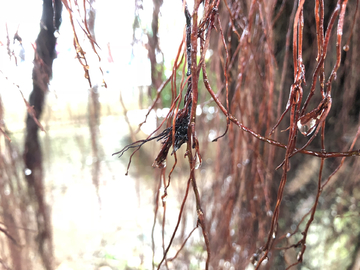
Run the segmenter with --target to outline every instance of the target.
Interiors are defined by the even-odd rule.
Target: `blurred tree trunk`
[[[91,139],[92,153],[92,180],[95,187],[99,203],[101,206],[101,202],[99,192],[99,187],[100,165],[100,149],[99,136],[100,114],[100,106],[99,97],[98,84],[96,83],[91,87],[88,101],[89,117],[89,127]],[[93,7],[94,0],[90,0],[89,5],[88,15],[88,19],[86,22],[92,38],[96,42],[95,29],[96,10]]]
[[[24,153],[25,172],[29,195],[35,211],[36,215],[38,234],[36,239],[40,255],[44,266],[47,270],[54,269],[53,264],[52,230],[50,214],[50,208],[46,203],[44,185],[44,179],[42,163],[43,163],[42,152],[38,133],[39,127],[32,116],[28,113],[26,121],[26,133]],[[29,101],[29,105],[33,107],[37,119],[39,120],[43,111],[45,95],[48,90],[48,84],[52,74],[52,67],[53,61],[56,56],[55,48],[56,40],[54,33],[59,27],[61,23],[61,15],[62,5],[60,0],[43,0],[43,11],[40,25],[41,29],[36,41],[33,74],[33,90],[30,95]]]
[[[8,173],[7,169],[12,167],[7,164],[5,159],[5,155],[1,154],[0,157],[0,206],[3,213],[2,216],[4,228],[0,227],[2,229],[6,229],[7,233],[12,237],[7,237],[7,242],[10,253],[12,264],[13,270],[21,270],[23,265],[23,256],[22,251],[19,245],[18,245],[20,237],[19,232],[15,226],[16,222],[16,218],[14,216],[14,210],[16,203],[14,203],[14,196],[12,192],[8,192],[11,186],[10,183],[11,173]],[[6,130],[4,119],[3,101],[0,96],[0,126],[2,130]],[[1,142],[0,145],[0,152],[5,153],[7,147],[6,146],[10,144],[6,140],[5,142],[5,148]],[[5,262],[0,261],[3,266]]]
[[[160,53],[158,33],[159,25],[159,18],[160,8],[163,4],[163,0],[153,0],[154,7],[152,21],[151,29],[151,33],[148,33],[148,42],[147,46],[149,59],[150,59],[151,67],[151,75],[152,87],[156,90],[161,86],[162,82],[162,76],[163,66],[161,63],[161,68],[160,72],[157,68],[158,64],[157,66],[156,53]]]

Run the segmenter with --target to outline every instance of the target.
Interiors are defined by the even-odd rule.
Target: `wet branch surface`
[[[279,87],[278,120],[273,119],[275,99],[274,88],[274,66],[277,66],[272,45],[272,29],[284,12],[286,1],[282,1],[277,13],[267,14],[267,4],[260,1],[251,1],[247,16],[241,13],[241,4],[224,1],[220,10],[220,1],[195,1],[193,10],[190,14],[185,0],[183,4],[186,23],[185,37],[179,48],[171,76],[158,88],[156,97],[146,116],[153,110],[165,86],[170,83],[173,98],[170,110],[163,122],[148,138],[133,142],[114,154],[120,157],[128,150],[135,149],[130,157],[126,174],[128,173],[133,155],[147,142],[155,140],[162,143],[161,149],[152,165],[161,169],[162,181],[158,184],[164,186],[164,192],[162,196],[157,191],[153,227],[154,232],[160,196],[164,207],[162,228],[163,256],[156,269],[175,260],[195,229],[201,227],[207,256],[205,269],[209,269],[210,265],[223,256],[229,256],[226,248],[212,256],[218,242],[229,245],[232,237],[227,235],[213,245],[210,240],[209,225],[215,219],[223,220],[225,224],[217,224],[218,228],[229,226],[233,219],[245,223],[240,227],[254,237],[249,249],[254,251],[253,256],[246,259],[259,269],[264,261],[272,260],[271,255],[273,251],[301,248],[295,261],[287,265],[287,270],[302,262],[306,247],[306,241],[309,229],[314,220],[321,193],[334,174],[341,168],[346,157],[360,156],[360,150],[353,150],[360,131],[358,130],[348,152],[327,152],[325,145],[325,127],[333,105],[332,88],[341,64],[341,48],[347,0],[338,0],[328,20],[328,25],[324,27],[324,2],[320,0],[315,1],[316,44],[317,56],[312,63],[311,81],[307,91],[305,66],[304,53],[306,23],[305,0],[300,0],[294,4],[290,18],[290,25],[286,34],[285,54]],[[263,196],[259,202],[251,201],[248,208],[252,216],[243,220],[239,217],[232,217],[232,210],[243,207],[238,198],[244,196],[246,190],[252,194],[259,192],[255,184],[248,188],[249,182],[233,180],[230,185],[234,188],[227,196],[222,197],[224,212],[212,212],[209,219],[204,218],[207,207],[203,207],[195,172],[196,163],[201,160],[199,140],[196,135],[197,119],[196,111],[199,101],[200,89],[210,96],[215,104],[218,115],[222,113],[226,119],[226,128],[224,133],[214,138],[213,142],[221,143],[226,140],[227,146],[231,148],[231,163],[235,165],[227,171],[233,178],[240,179],[250,172],[256,183],[260,183]],[[313,206],[302,218],[293,233],[277,237],[281,213],[281,205],[286,191],[285,187],[291,172],[290,161],[300,155],[317,157],[321,159],[317,180],[317,187]],[[168,244],[164,244],[164,237],[167,188],[170,184],[171,176],[177,164],[176,151],[185,143],[189,166],[189,177],[176,224]],[[172,245],[184,213],[184,207],[191,185],[195,198],[197,217],[197,225],[186,238],[173,258],[167,259],[168,251]],[[294,71],[288,99],[284,111],[280,114],[282,92],[286,81],[286,72],[292,33],[292,59]],[[205,56],[209,48],[214,48],[212,37],[217,37],[219,56],[214,57],[217,64],[217,86],[211,82],[208,74],[209,70]],[[273,164],[275,149],[285,149],[283,160],[277,168],[283,170],[280,179],[272,180],[274,167],[266,168],[266,164]],[[299,226],[309,216],[300,240],[295,244],[283,247],[275,246],[280,240],[289,238],[299,231]],[[267,81],[256,85],[267,93],[254,97],[244,85],[249,80],[256,81],[256,77]],[[252,153],[255,159],[249,168],[245,168],[244,162],[236,155],[244,142],[249,143],[243,153]],[[326,159],[342,158],[339,166],[324,180]],[[176,84],[177,71],[184,60],[187,64],[187,72],[183,77],[178,91]],[[166,161],[171,147],[175,162],[166,180],[165,174]],[[326,80],[326,72],[329,65],[327,59],[335,43],[335,62]],[[258,221],[255,216],[262,212],[261,201],[265,203],[270,221]],[[282,144],[283,137],[277,130],[280,124],[288,120],[288,136]],[[275,180],[277,184],[276,200],[272,201],[268,188]],[[321,145],[321,150],[309,150],[308,146],[319,136]],[[199,5],[204,6],[203,17],[199,19]],[[165,121],[172,124],[158,133]],[[186,86],[186,92],[181,110],[182,91]],[[214,188],[214,205],[218,199],[215,195],[218,191],[215,183]],[[247,69],[251,68],[254,75],[248,79]],[[250,102],[259,102],[258,112]],[[256,247],[256,240],[262,242],[266,239],[261,247]],[[260,142],[268,144],[273,148],[262,147]],[[152,249],[155,254],[155,241],[152,237]],[[227,15],[227,21],[223,22],[222,13]],[[264,136],[253,130],[259,130],[269,136]],[[248,128],[259,119],[254,129]],[[336,37],[332,39],[333,29],[336,29]],[[264,60],[260,54],[261,50],[265,51]],[[260,44],[261,48],[255,48],[256,41]],[[252,136],[245,136],[240,131],[244,131]],[[220,175],[219,169],[215,168],[215,174]],[[304,91],[309,93],[303,101]],[[185,42],[184,54],[180,53]],[[228,23],[228,27],[223,30],[224,23]],[[269,137],[275,132],[275,140]],[[199,76],[202,71],[202,80],[200,84]],[[240,266],[248,265],[239,261]],[[274,205],[273,211],[268,210]]]

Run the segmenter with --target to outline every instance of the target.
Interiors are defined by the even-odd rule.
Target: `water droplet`
[[[301,256],[302,252],[300,251],[297,256],[297,257],[298,262],[301,258]]]
[[[200,105],[197,105],[196,110],[196,115],[199,116],[202,114],[202,110]]]
[[[18,156],[18,153],[15,151],[12,152],[12,156],[15,160]]]
[[[208,112],[211,114],[214,114],[215,112],[215,107],[212,106],[208,108]]]
[[[24,171],[24,172],[26,176],[31,175],[32,171],[28,168],[27,167]]]
[[[304,136],[308,136],[315,130],[316,124],[316,119],[312,118],[311,119],[304,123],[303,124],[301,119],[297,122],[297,126],[299,130]]]
[[[215,130],[211,129],[209,132],[208,139],[209,142],[212,142],[217,136],[217,132]]]
[[[11,192],[10,188],[7,184],[4,189],[4,195],[8,196]]]
[[[273,213],[270,209],[268,212],[267,210],[267,216],[272,217]]]
[[[57,29],[54,33],[54,37],[57,38],[60,36],[60,33]]]
[[[248,164],[249,164],[250,160],[248,159],[244,160],[242,163],[242,165],[245,166]]]
[[[86,165],[90,166],[91,165],[92,165],[94,161],[92,156],[88,156],[86,159]]]
[[[343,50],[347,52],[349,49],[349,45],[344,45],[343,48]]]
[[[48,30],[47,26],[46,26],[44,21],[41,20],[40,23],[41,28],[42,28],[47,31]]]
[[[201,165],[202,164],[201,160],[200,160],[198,155],[196,155],[195,169],[198,169]]]
[[[164,160],[160,163],[157,163],[156,166],[158,168],[165,168],[166,166],[166,160]]]
[[[272,237],[274,240],[276,237],[276,236],[275,232],[273,232]]]
[[[286,234],[286,238],[288,238],[292,235],[289,233],[288,233]]]

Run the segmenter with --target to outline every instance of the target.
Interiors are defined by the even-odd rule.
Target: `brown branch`
[[[185,240],[183,242],[181,246],[177,252],[174,256],[175,257],[173,257],[169,259],[166,260],[170,262],[174,260],[175,260],[185,245],[188,240],[191,236],[193,232],[197,229],[199,224],[197,223],[196,227],[194,228],[193,229],[189,234]]]
[[[197,49],[198,27],[197,21],[198,19],[198,9],[201,1],[195,1],[193,14],[192,17],[191,44],[191,76],[192,74],[191,83],[191,97],[192,105],[191,103],[190,123],[188,129],[187,156],[188,156],[190,171],[190,177],[189,181],[191,181],[195,197],[197,213],[198,217],[198,221],[202,229],[202,232],[206,246],[207,256],[205,269],[208,270],[211,256],[210,249],[210,245],[208,235],[206,229],[204,214],[201,207],[201,202],[199,192],[197,186],[195,175],[195,168],[196,158],[199,154],[199,147],[197,139],[195,135],[196,108],[198,100],[198,68],[196,58],[197,60]],[[192,152],[192,148],[195,148],[196,152],[195,157]]]
[[[91,77],[90,79],[89,68],[90,68],[87,62],[86,56],[85,55],[86,53],[82,48],[79,41],[76,30],[75,29],[74,21],[72,12],[72,5],[70,0],[61,0],[64,5],[69,13],[70,21],[72,27],[74,38],[73,42],[76,53],[76,57],[83,68],[84,72],[84,76],[88,81],[90,88],[92,88]]]
[[[157,268],[159,270],[162,263],[165,261],[166,257],[167,254],[171,246],[176,234],[178,228],[181,220],[182,215],[184,211],[185,202],[186,202],[189,191],[191,179],[189,179],[187,183],[187,187],[185,193],[185,195],[181,205],[178,217],[177,223],[173,232],[169,243],[165,251],[162,259],[159,264]]]
[[[339,165],[331,174],[325,182],[323,183],[321,188],[323,189],[328,183],[335,174],[339,171],[343,164],[345,160],[345,157],[343,157]],[[350,152],[353,148],[356,142],[360,135],[360,126],[359,126],[356,134],[349,149]]]
[[[2,232],[6,237],[12,241],[15,245],[20,247],[20,246],[15,239],[15,238],[12,237],[7,231],[7,230],[1,227],[0,228],[0,232]]]
[[[152,229],[151,235],[152,245],[152,253],[153,251],[152,258],[152,269],[154,270],[155,268],[155,263],[154,259],[155,255],[155,243],[154,236],[156,221],[158,211],[159,203],[160,192],[161,182],[161,178],[157,186],[155,186],[154,206],[154,217]]]

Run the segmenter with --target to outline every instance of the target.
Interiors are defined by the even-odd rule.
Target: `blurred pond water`
[[[151,82],[149,61],[146,48],[140,44],[132,44],[134,7],[133,3],[122,2],[122,8],[130,11],[119,17],[118,10],[108,3],[99,2],[95,32],[100,49],[99,53],[103,61],[99,63],[89,44],[81,43],[87,53],[92,82],[99,85],[99,101],[101,105],[101,115],[99,128],[100,168],[98,192],[93,183],[92,169],[96,161],[92,155],[88,113],[89,87],[73,47],[73,34],[67,14],[63,13],[63,20],[56,46],[57,56],[53,65],[53,75],[46,98],[45,109],[40,122],[45,127],[46,133],[40,132],[41,142],[44,158],[46,201],[50,205],[53,229],[55,261],[57,270],[97,269],[107,265],[113,269],[150,269],[152,265],[152,248],[151,233],[154,220],[154,194],[160,181],[159,170],[151,167],[153,160],[160,148],[158,143],[150,143],[145,146],[135,155],[130,169],[129,176],[125,176],[126,168],[130,154],[126,153],[121,159],[111,155],[131,142],[128,128],[119,99],[120,90],[128,110],[128,116],[135,130],[138,123],[143,122],[146,109],[139,110],[139,94],[142,90],[146,100],[148,86]],[[13,6],[1,9],[4,13],[0,20],[8,25],[10,37],[18,30],[23,40],[22,44],[14,43],[9,45],[12,51],[23,50],[25,60],[15,63],[14,57],[9,59],[5,29],[0,29],[0,72],[1,98],[5,108],[4,120],[11,137],[13,145],[17,147],[20,161],[23,151],[26,108],[20,90],[27,100],[32,89],[33,47],[39,28],[42,0],[32,4],[20,0],[21,6],[27,3],[23,11]],[[180,3],[176,3],[178,12],[164,12],[163,16],[168,22],[160,29],[166,66],[170,66],[177,51],[175,44],[181,42],[183,28],[184,20]],[[179,206],[184,194],[187,179],[178,177],[176,171],[168,191],[165,230],[165,246],[169,241],[178,217]],[[156,247],[155,262],[159,262],[163,254],[161,230],[162,214],[161,202],[159,202],[159,212],[154,233]],[[150,115],[148,125],[144,125],[136,139],[144,139],[156,126],[155,114],[163,116],[166,112],[161,110]],[[195,210],[193,199],[189,197],[186,207],[192,210],[187,212],[185,236],[196,224]],[[121,27],[121,38],[108,31],[108,26],[113,24],[114,16]],[[145,1],[144,9],[150,16],[142,20],[150,26],[153,6]],[[98,69],[99,64],[104,72],[104,78],[109,88],[102,87],[102,77]],[[169,252],[169,257],[173,256],[181,244],[175,241],[174,246]],[[199,234],[194,233],[190,241],[199,241]],[[166,9],[173,9],[175,4],[163,4]],[[29,13],[29,5],[38,11]],[[110,48],[113,59],[109,62]],[[172,167],[169,161],[167,170]],[[184,156],[182,149],[179,156]]]
[[[96,160],[92,157],[91,142],[87,112],[87,94],[79,92],[73,99],[71,91],[59,93],[50,92],[47,97],[46,108],[41,121],[47,132],[39,132],[43,149],[45,176],[46,199],[51,208],[56,266],[58,270],[73,269],[95,269],[107,265],[115,269],[150,269],[152,265],[152,248],[151,233],[154,220],[154,191],[160,181],[159,170],[151,167],[154,158],[159,150],[159,144],[151,143],[146,145],[135,155],[130,169],[129,176],[125,176],[126,168],[130,154],[126,153],[121,159],[111,155],[130,142],[129,129],[118,100],[119,92],[110,90],[100,92],[102,115],[99,128],[100,162],[99,189],[99,198],[92,180],[92,167]],[[165,236],[165,243],[167,244],[177,220],[178,212],[183,193],[177,194],[180,185],[186,186],[186,179],[175,179],[168,191]],[[19,121],[25,117],[25,110],[20,105],[19,109],[10,107],[7,111],[8,128],[11,132],[12,144],[18,148],[20,156],[23,150],[24,124]],[[154,234],[156,247],[155,261],[159,262],[162,256],[161,237],[161,202],[159,202],[159,214]],[[135,130],[137,123],[142,122],[146,111],[133,109],[128,112]],[[155,127],[155,114],[152,114],[148,125],[144,127],[145,132]],[[195,226],[196,219],[189,218],[188,232]],[[146,133],[140,132],[136,138],[141,139],[146,137]],[[12,97],[4,97],[3,101],[7,104]],[[170,257],[177,251],[171,249]],[[193,239],[199,239],[196,235]]]

